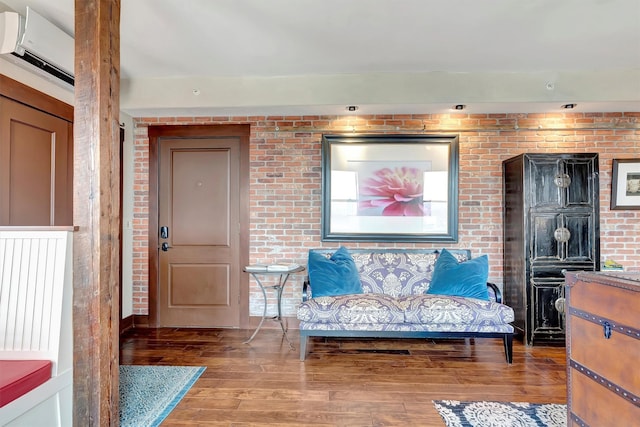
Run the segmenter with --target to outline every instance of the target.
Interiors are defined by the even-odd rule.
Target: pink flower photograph
[[[322,148],[323,171],[322,239],[328,241],[431,241],[438,242],[457,241],[457,203],[458,143],[456,135],[354,135],[323,135]]]
[[[360,194],[362,198],[359,202],[359,214],[391,216],[424,216],[423,197],[423,171],[417,168],[404,167],[384,168],[374,171],[372,176],[363,179],[363,185],[360,189]]]

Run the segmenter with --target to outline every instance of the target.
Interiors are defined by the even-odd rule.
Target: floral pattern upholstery
[[[403,310],[397,300],[389,295],[370,293],[354,295],[325,296],[311,299],[302,303],[298,309],[297,316],[299,320],[308,322],[321,323],[370,324],[404,323],[405,319]]]
[[[474,325],[452,324],[417,324],[413,323],[367,324],[320,323],[312,322],[304,322],[300,321],[300,330],[329,331],[386,331],[409,332],[474,332],[512,333],[514,330],[510,324],[494,325]]]
[[[397,299],[387,295],[370,293],[357,295],[343,295],[332,297],[324,297],[314,298],[300,304],[298,311],[298,319],[305,322],[329,324],[333,323],[344,324],[423,324],[482,325],[489,326],[499,324],[507,324],[514,320],[514,314],[511,308],[499,303],[468,298],[423,294],[406,296]]]
[[[514,321],[514,313],[511,307],[491,301],[487,301],[471,298],[452,296],[422,294],[405,297],[398,301],[403,308],[406,323],[440,324],[491,325],[508,323]]]
[[[428,288],[437,256],[435,253],[371,252],[353,253],[352,256],[358,268],[364,292],[380,293],[396,297],[418,293],[424,293]]]

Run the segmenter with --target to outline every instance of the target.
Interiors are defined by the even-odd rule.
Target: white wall
[[[133,202],[134,198],[133,189],[133,141],[134,137],[133,130],[133,119],[122,111],[120,114],[120,123],[124,125],[125,135],[125,140],[123,146],[123,192],[122,196],[123,204],[122,208],[123,212],[122,225],[123,230],[122,241],[123,258],[122,261],[122,318],[125,318],[133,314],[133,285],[132,280],[133,256]]]
[[[72,105],[74,104],[74,95],[73,91],[59,85],[55,84],[51,81],[35,73],[29,71],[0,56],[0,73],[14,80],[18,81],[39,91],[66,103]]]
[[[445,72],[381,73],[266,77],[210,77],[121,79],[121,107],[135,117],[154,117],[230,115],[288,115],[345,114],[345,105],[359,105],[361,114],[373,114],[450,113],[453,105],[460,103],[469,104],[469,112],[504,113],[562,112],[560,105],[569,102],[580,103],[580,112],[593,111],[636,111],[640,94],[640,70],[625,70],[570,72],[489,72],[479,73]]]

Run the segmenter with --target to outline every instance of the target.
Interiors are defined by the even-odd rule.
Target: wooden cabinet
[[[71,225],[73,209],[73,124],[69,119],[69,108],[59,107],[61,103],[5,77],[0,76],[0,226],[50,226]]]
[[[638,362],[640,358],[640,273],[608,272],[568,272],[566,277],[567,327],[566,341],[567,349],[568,412],[569,426],[631,426],[640,423],[640,376],[638,372]]]
[[[504,249],[503,270],[505,303],[513,308],[515,313],[514,327],[528,345],[540,342],[565,344],[565,321],[563,312],[564,290],[564,280],[563,270],[599,270],[599,200],[598,155],[591,153],[574,154],[523,154],[503,162],[503,193]]]

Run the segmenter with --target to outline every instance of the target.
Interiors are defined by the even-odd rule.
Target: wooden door
[[[160,136],[157,141],[158,149],[158,181],[157,278],[157,327],[240,327],[242,268],[249,248],[243,246],[241,234],[243,211],[247,211],[245,193],[247,189],[241,178],[243,145],[244,138],[234,135],[215,134],[220,130],[207,126],[209,133],[193,137],[186,128],[183,136]]]
[[[60,118],[4,97],[0,97],[0,225],[19,226],[39,226],[72,225],[72,137],[71,124]]]

